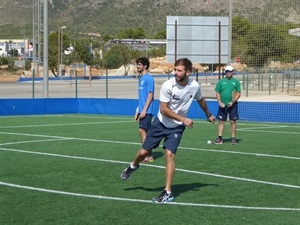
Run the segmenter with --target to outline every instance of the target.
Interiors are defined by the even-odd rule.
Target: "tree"
[[[129,29],[125,29],[120,31],[117,36],[118,39],[145,39],[146,37],[146,36],[145,32],[143,28],[138,28],[134,30],[135,29],[130,28]]]
[[[12,57],[0,57],[0,65],[6,65],[8,66],[8,70],[12,71],[15,70],[15,59]]]
[[[31,69],[31,61],[29,60],[25,60],[25,70],[27,70]]]
[[[154,34],[153,38],[156,39],[166,39],[166,30],[161,30],[163,31],[160,31]]]
[[[78,40],[75,40],[74,48],[74,52],[71,54],[74,54],[74,61],[80,63],[85,63],[88,65],[93,65],[93,60],[94,58],[93,53],[92,53],[90,48],[91,44],[90,39],[82,39]]]
[[[133,38],[136,39],[145,39],[146,37],[146,36],[145,32],[143,28],[136,28],[138,29],[134,30],[133,34]]]
[[[235,57],[239,57],[242,61],[246,61],[244,60],[247,59],[247,51],[248,47],[247,45],[246,38],[245,38],[248,33],[251,26],[250,21],[240,16],[236,16],[238,17],[234,17],[232,21],[232,44],[233,42],[232,49],[232,56]]]
[[[106,42],[110,40],[114,39],[114,36],[109,34],[104,34],[102,38],[103,41]]]
[[[128,28],[130,29],[125,29],[120,31],[117,35],[117,38],[120,39],[132,39],[134,36],[134,32],[132,28]]]
[[[104,59],[106,63],[105,66],[108,69],[112,69],[117,68],[121,66],[121,59],[119,54],[118,53],[109,51],[105,56]]]
[[[0,57],[0,66],[5,65],[9,64],[8,63],[8,58],[6,57]]]
[[[162,47],[155,48],[151,48],[147,53],[148,57],[162,57],[166,55],[166,46],[162,46]]]
[[[246,37],[246,42],[248,47],[247,51],[248,59],[248,64],[251,66],[256,66],[261,67],[267,64],[268,61],[273,60],[280,60],[282,55],[286,53],[288,49],[287,48],[286,44],[283,43],[284,37],[280,31],[276,27],[269,25],[253,25],[250,29]]]
[[[48,64],[49,68],[54,76],[58,76],[56,74],[56,70],[58,74],[58,49],[59,51],[58,44],[58,32],[53,32],[49,34],[48,43],[49,47],[48,48],[49,55],[48,53]]]
[[[126,45],[122,44],[121,44],[114,46],[105,54],[104,59],[106,61],[106,65],[108,69],[117,68],[121,67],[119,66],[124,66],[125,70],[125,74],[123,75],[127,75],[128,71],[127,70],[128,64],[134,59],[132,58],[136,56],[136,51],[131,49]]]
[[[12,57],[17,57],[18,55],[19,54],[17,49],[11,49],[8,51],[8,55]]]
[[[60,46],[58,46],[59,41],[58,38],[58,32],[52,32],[49,34],[48,41],[48,64],[49,68],[54,76],[57,76],[60,59],[58,59],[58,55],[59,55],[58,51],[60,50]],[[63,44],[61,52],[63,53],[66,48],[69,47],[70,43],[70,39],[68,35],[64,33],[63,32],[62,40],[62,44]],[[65,60],[65,57],[63,57],[63,60]]]
[[[239,38],[241,38],[247,35],[251,26],[249,20],[246,19],[240,16],[236,16],[238,17],[234,17],[232,21],[232,39],[235,40]]]
[[[11,71],[15,70],[15,59],[12,57],[0,57],[0,66],[5,65],[9,68],[7,69]]]

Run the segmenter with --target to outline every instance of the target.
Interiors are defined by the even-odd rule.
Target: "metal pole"
[[[177,19],[175,22],[175,61],[177,61]]]
[[[61,43],[60,50],[60,76],[62,76],[62,57],[63,59],[62,55],[63,43],[63,28],[61,28],[61,34],[60,39],[61,37],[60,45]]]
[[[32,45],[32,55],[33,59],[32,60],[33,68],[32,70],[34,75],[35,69],[35,45],[36,47],[35,41],[36,43],[35,39],[36,29],[35,31],[35,26],[36,20],[35,22],[36,10],[36,3],[35,1],[37,0],[33,0],[33,30]],[[34,83],[34,80],[33,81]]]
[[[60,76],[62,76],[62,63],[63,55],[62,57],[63,53],[63,29],[67,28],[65,27],[67,26],[64,26],[60,28],[61,33],[60,34],[60,40],[61,38],[60,43]]]
[[[35,0],[33,0],[33,27],[32,36],[33,34],[32,39],[32,53],[33,61],[32,66],[33,64],[32,73],[32,98],[34,98],[34,89],[35,81],[34,83],[35,79],[35,13],[36,15],[35,10]]]
[[[75,72],[75,83],[76,81],[75,86],[75,97],[78,98],[78,87],[77,76],[78,78],[77,69]]]
[[[44,82],[43,82],[44,98],[48,98],[49,97],[48,86],[49,88],[48,77],[48,0],[44,0],[43,14],[44,18],[43,23],[43,64],[44,68],[43,73],[43,78]]]
[[[106,98],[108,98],[108,69],[106,69]]]
[[[37,76],[41,76],[40,75],[39,63],[41,62],[41,55],[40,57],[41,51],[41,39],[40,35],[41,27],[41,7],[40,0],[37,0],[37,15],[38,13],[37,27],[38,31],[37,32],[37,44],[38,48],[36,53],[37,55],[37,72],[36,70]]]
[[[219,69],[219,75],[218,79],[220,80],[221,63],[221,23],[219,20],[219,38],[218,43],[219,41],[218,46],[218,61],[219,67],[218,65]]]
[[[60,75],[60,26],[58,29],[58,54],[57,69],[57,73],[59,77]]]
[[[247,70],[247,75],[246,79],[247,77],[246,86],[246,97],[250,96],[248,94],[249,89],[248,91],[249,87],[249,70]]]
[[[26,51],[27,53],[26,49],[25,34],[25,24],[24,27],[23,38],[24,48],[23,52],[22,65],[22,72],[25,72],[25,63]]]
[[[269,74],[269,86],[268,84],[269,88],[269,95],[271,95],[271,86],[272,84],[271,77],[272,79],[271,74]]]
[[[231,62],[231,55],[232,39],[232,0],[229,0],[229,21],[228,36],[228,64],[232,63]]]
[[[35,81],[34,83],[35,77],[35,72],[33,69],[32,76],[32,96],[33,100],[35,97],[35,89],[34,91],[35,87]]]

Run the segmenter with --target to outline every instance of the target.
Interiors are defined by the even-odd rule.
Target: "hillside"
[[[82,32],[95,32],[107,34],[116,34],[120,29],[142,27],[147,31],[148,38],[152,34],[166,28],[166,16],[170,15],[189,16],[228,16],[229,6],[229,0],[171,0],[155,0],[151,1],[147,0],[49,0],[49,30],[55,30],[61,26],[67,26],[70,34],[75,36]],[[299,5],[296,0],[286,0],[282,1],[276,0],[256,0],[248,1],[232,0],[233,16],[241,15],[252,20],[265,21],[289,22],[299,24],[300,22]],[[33,0],[1,0],[0,5],[0,39],[7,38],[23,38],[23,36],[31,36],[32,32],[32,11]]]

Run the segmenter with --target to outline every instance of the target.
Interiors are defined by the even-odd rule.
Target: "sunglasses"
[[[229,71],[231,70],[225,70],[225,73],[229,73],[233,72],[233,70]]]

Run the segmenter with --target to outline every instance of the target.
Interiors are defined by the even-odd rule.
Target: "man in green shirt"
[[[219,106],[217,117],[219,121],[218,130],[218,136],[214,144],[223,144],[223,139],[222,139],[225,123],[225,122],[229,116],[231,130],[231,144],[235,145],[237,141],[236,140],[236,122],[239,118],[238,109],[238,100],[241,95],[241,86],[239,81],[235,78],[233,78],[233,74],[234,70],[232,66],[226,66],[225,71],[226,77],[225,77],[218,81],[215,88],[217,101]]]

